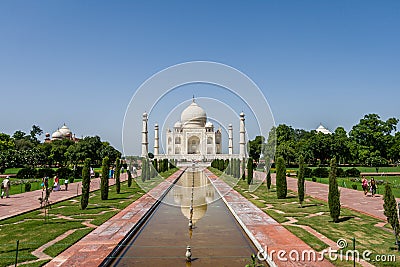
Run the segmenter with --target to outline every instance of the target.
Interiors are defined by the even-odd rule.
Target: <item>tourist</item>
[[[59,177],[56,175],[54,178],[53,192],[54,191],[60,191]]]
[[[367,179],[363,176],[362,177],[362,187],[365,195],[367,195],[368,191],[368,183]]]
[[[1,198],[5,197],[4,196],[5,194],[6,198],[9,198],[10,182],[10,178],[8,175],[3,181],[1,185],[2,192],[1,193]]]
[[[45,188],[47,192],[47,190],[49,185],[49,177],[45,176],[47,177],[44,177],[44,190]]]
[[[109,172],[109,179],[112,179],[114,176],[114,170],[111,166]]]
[[[68,189],[68,180],[67,177],[64,181],[65,189],[66,192]]]
[[[372,176],[370,183],[370,188],[372,196],[373,197],[375,197],[376,191],[377,188],[376,183],[373,177]]]
[[[90,168],[90,176],[92,179],[95,175],[94,169],[91,167]]]

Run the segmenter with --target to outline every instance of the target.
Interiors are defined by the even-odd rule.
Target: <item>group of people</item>
[[[61,189],[60,181],[58,176],[55,176],[54,179],[53,188],[52,186],[52,191],[60,191]],[[42,185],[42,190],[48,189],[49,187],[49,177],[44,177],[42,180],[41,187]],[[65,187],[65,191],[69,190],[68,189],[68,179],[65,179],[64,182]]]
[[[368,183],[368,181],[363,175],[362,177],[362,182],[361,180],[363,190],[365,195],[367,195],[369,190],[371,193],[372,197],[375,197],[376,192],[377,188],[376,182],[373,177],[371,179]]]

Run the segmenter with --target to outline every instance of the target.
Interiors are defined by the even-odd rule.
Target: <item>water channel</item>
[[[238,266],[242,267],[249,263],[250,257],[257,250],[242,229],[219,196],[203,172],[196,169],[189,168],[171,189],[157,208],[143,226],[130,241],[120,254],[116,258],[111,266]],[[188,263],[185,258],[185,253],[188,245],[190,245],[192,254],[192,261]],[[191,218],[193,225],[192,230],[189,229],[189,222]]]

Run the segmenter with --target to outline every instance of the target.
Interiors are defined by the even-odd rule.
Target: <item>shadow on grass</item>
[[[313,207],[318,206],[324,206],[321,204],[305,204],[307,205],[303,205],[302,207],[298,207],[301,208]]]
[[[349,220],[355,218],[354,216],[347,216],[339,218],[337,223],[344,222]]]

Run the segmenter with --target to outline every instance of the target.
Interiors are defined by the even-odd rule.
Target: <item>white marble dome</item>
[[[71,135],[71,131],[65,124],[57,131],[61,132],[61,134],[65,137],[69,135]]]
[[[193,128],[204,127],[206,123],[207,119],[207,116],[205,111],[196,103],[193,101],[181,114],[181,121],[185,128]]]
[[[178,121],[174,124],[174,128],[181,128],[182,127],[182,123],[179,121]]]
[[[61,139],[63,138],[63,134],[59,131],[61,130],[58,130],[52,133],[52,139]]]

